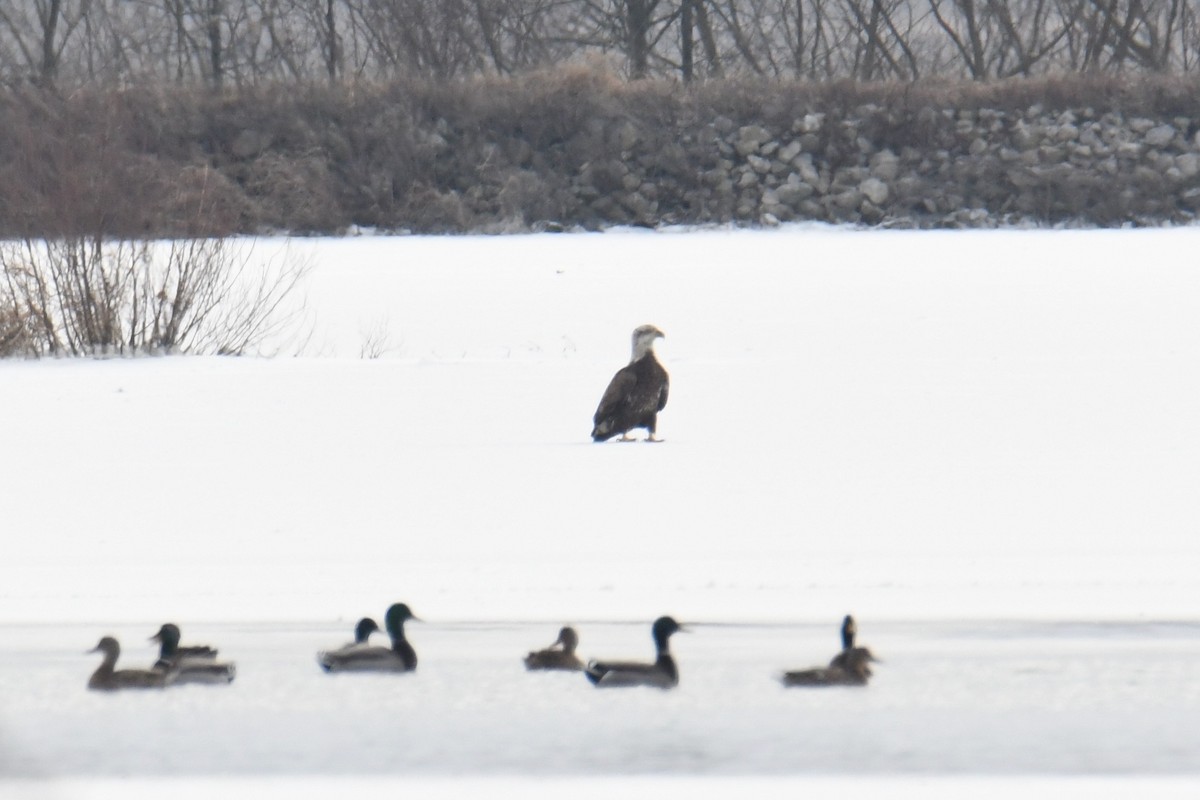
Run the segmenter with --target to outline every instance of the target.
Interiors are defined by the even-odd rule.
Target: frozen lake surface
[[[924,622],[863,624],[861,639],[881,658],[872,686],[861,688],[785,689],[776,681],[779,671],[825,663],[836,649],[836,626],[702,624],[673,640],[682,675],[678,690],[596,690],[579,674],[525,673],[519,659],[526,651],[547,644],[557,631],[551,625],[523,623],[412,623],[408,629],[422,660],[415,675],[324,674],[314,662],[317,649],[345,641],[348,625],[200,625],[190,638],[216,645],[238,665],[238,678],[228,687],[191,686],[116,695],[86,692],[84,686],[99,657],[81,654],[95,636],[96,626],[4,627],[0,630],[0,706],[4,709],[0,772],[9,777],[284,776],[298,772],[353,776],[795,775],[995,774],[1176,775],[1200,772],[1195,726],[1200,709],[1200,625],[1189,623]],[[596,622],[579,625],[583,655],[644,658],[651,650],[646,624]],[[115,628],[125,641],[124,665],[147,665],[154,655],[145,638],[155,625]]]
[[[1200,230],[894,232],[792,227],[771,231],[632,232],[502,237],[365,237],[290,243],[314,267],[303,291],[305,326],[273,344],[280,357],[0,361],[4,455],[0,460],[0,796],[125,797],[277,790],[292,798],[330,790],[453,792],[462,779],[483,793],[590,796],[601,790],[719,794],[729,781],[836,796],[1007,796],[1050,791],[1057,796],[1200,795],[1196,724],[1200,687],[1200,413]],[[147,637],[167,619],[182,625],[185,641],[215,643],[240,669],[234,685],[110,697],[83,690],[99,659],[81,654],[106,633],[120,637],[128,666],[152,661]],[[578,675],[526,675],[519,658],[575,623],[585,656],[648,658],[650,620],[663,613],[698,626],[674,642],[683,677],[678,691],[597,692]],[[657,350],[673,381],[656,444],[590,443],[591,416],[610,375],[629,359],[629,332],[646,322],[667,331]],[[346,641],[353,621],[400,600],[428,621],[409,629],[422,661],[415,676],[325,676],[315,667],[315,651]],[[776,674],[829,661],[846,612],[883,661],[867,690],[783,690]]]

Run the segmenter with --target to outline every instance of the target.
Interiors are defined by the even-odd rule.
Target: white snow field
[[[364,237],[291,241],[290,256],[310,261],[303,322],[266,357],[0,361],[4,454],[0,461],[0,797],[94,798],[256,792],[299,798],[353,791],[574,796],[817,792],[833,797],[1195,796],[1200,787],[1200,230],[889,232],[798,226],[769,231],[685,231],[485,237]],[[239,664],[234,684],[102,697],[83,688],[99,657],[82,654],[106,633],[120,637],[126,666],[154,660],[148,636],[168,619]],[[694,627],[672,641],[683,674],[677,691],[596,691],[578,675],[527,675],[519,658],[574,623],[584,656],[650,657],[649,621],[666,612]],[[657,443],[590,442],[591,414],[611,374],[628,359],[631,329],[649,321],[667,332],[657,349],[673,380]],[[344,642],[359,615],[381,616],[393,601],[406,601],[425,622],[408,626],[422,664],[411,676],[323,675],[315,651]],[[828,661],[844,613],[858,618],[861,638],[882,660],[868,689],[784,690],[778,672]],[[282,245],[269,239],[254,245],[264,259]]]

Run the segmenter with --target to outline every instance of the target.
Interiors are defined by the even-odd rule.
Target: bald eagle
[[[594,428],[591,435],[594,441],[601,442],[619,434],[623,440],[631,440],[627,433],[635,428],[645,428],[648,432],[647,441],[658,441],[655,435],[657,414],[664,408],[668,397],[669,375],[655,357],[652,346],[656,338],[665,338],[665,334],[654,325],[642,325],[634,330],[632,336],[632,357],[630,363],[615,374],[604,393],[594,416]]]

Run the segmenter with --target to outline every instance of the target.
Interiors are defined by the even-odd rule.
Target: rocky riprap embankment
[[[611,155],[585,163],[569,180],[569,204],[580,218],[595,225],[737,222],[768,225],[795,220],[930,227],[978,226],[1017,221],[1111,225],[1132,222],[1179,222],[1193,219],[1200,208],[1200,140],[1194,120],[1187,118],[1155,119],[1086,110],[1050,112],[1036,106],[1021,111],[921,109],[903,114],[868,104],[844,115],[814,111],[795,117],[789,125],[737,124],[724,116],[697,127],[675,131],[649,130],[630,120],[611,124],[605,134]]]
[[[432,233],[496,232],[638,225],[763,225],[799,221],[914,227],[973,227],[1006,224],[1105,226],[1193,222],[1200,213],[1200,98],[1190,81],[1179,78],[1120,80],[1090,77],[980,84],[795,84],[715,81],[688,88],[665,82],[622,82],[587,71],[533,75],[501,81],[414,82],[281,92],[266,86],[223,94],[182,92],[154,87],[83,91],[56,98],[30,89],[0,94],[0,221],[10,236],[104,232],[108,236],[174,236],[272,232],[335,233],[355,228]]]

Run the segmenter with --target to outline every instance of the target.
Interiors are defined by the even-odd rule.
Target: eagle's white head
[[[652,351],[654,341],[658,338],[665,338],[665,334],[654,325],[647,324],[640,326],[633,331],[632,338],[632,356],[631,361],[636,361]]]

